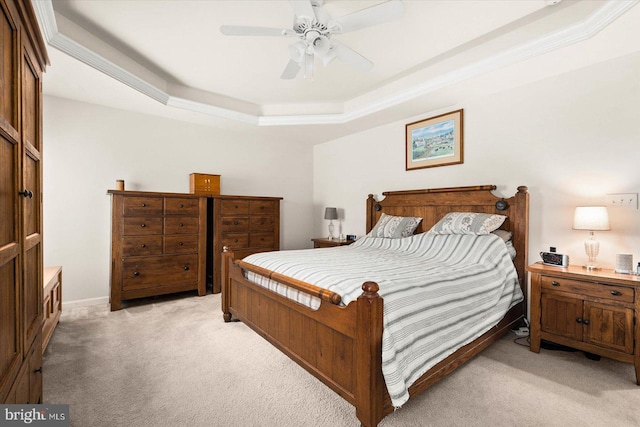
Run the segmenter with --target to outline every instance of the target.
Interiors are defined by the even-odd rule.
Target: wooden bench
[[[43,323],[42,328],[43,332],[42,351],[44,352],[58,322],[62,311],[62,266],[55,266],[53,267],[45,267],[43,285],[44,285],[43,296]]]

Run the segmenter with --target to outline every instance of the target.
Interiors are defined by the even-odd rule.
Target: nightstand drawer
[[[596,283],[592,283],[568,279],[544,276],[541,276],[541,286],[543,289],[551,289],[555,291],[561,291],[575,293],[600,298],[633,303],[634,299],[634,291],[632,288]]]

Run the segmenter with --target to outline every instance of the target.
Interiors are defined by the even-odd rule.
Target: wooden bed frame
[[[225,321],[241,320],[350,403],[356,407],[356,415],[363,426],[376,426],[383,418],[394,410],[385,386],[381,366],[382,354],[381,345],[383,325],[383,300],[378,294],[378,285],[372,281],[362,284],[363,293],[358,299],[345,307],[340,305],[340,295],[235,259],[230,249],[225,247],[223,267],[222,311]],[[525,268],[527,264],[529,195],[526,187],[521,186],[513,197],[502,199],[491,194],[496,185],[387,192],[382,194],[386,197],[378,203],[371,194],[367,200],[366,229],[368,234],[382,213],[403,216],[419,216],[423,219],[416,233],[427,231],[449,211],[496,213],[509,216],[501,228],[513,232],[513,243],[517,254],[514,261],[525,298],[524,302],[513,307],[498,325],[471,343],[461,348],[429,370],[409,388],[410,396],[413,397],[451,372],[516,326],[526,313],[526,291]],[[253,271],[320,298],[322,302],[318,310],[313,310],[245,279],[243,270]]]

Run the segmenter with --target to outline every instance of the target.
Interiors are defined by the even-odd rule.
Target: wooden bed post
[[[383,299],[378,295],[379,286],[374,282],[366,282],[361,286],[364,292],[357,300],[356,349],[356,387],[355,391],[356,415],[364,427],[375,427],[383,419],[383,406],[384,380],[382,374],[382,341],[383,319]]]
[[[519,186],[514,197],[514,216],[515,220],[514,224],[515,228],[513,232],[517,234],[518,240],[513,242],[516,250],[516,257],[514,261],[524,296],[523,314],[526,318],[527,313],[527,309],[526,305],[528,300],[528,295],[526,275],[526,268],[528,264],[528,248],[529,244],[528,239],[529,209],[529,198],[528,187],[524,186]]]
[[[369,233],[376,223],[374,205],[377,203],[373,195],[374,194],[369,194],[366,203],[367,207],[366,218],[366,233]]]
[[[221,265],[222,269],[222,275],[221,306],[223,313],[223,318],[225,322],[231,322],[231,314],[229,310],[230,301],[229,300],[230,296],[229,294],[230,290],[229,277],[229,262],[232,262],[234,254],[229,247],[225,246],[223,248],[223,257]]]

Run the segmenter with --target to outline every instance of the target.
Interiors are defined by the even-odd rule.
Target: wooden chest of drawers
[[[111,311],[119,310],[123,300],[197,289],[200,296],[206,295],[205,269],[206,265],[206,197],[187,194],[139,192],[109,190],[112,197],[112,253],[111,276]]]
[[[280,230],[280,202],[282,198],[274,197],[225,196],[216,196],[213,200],[212,226],[213,234],[213,255],[210,259],[213,272],[213,292],[218,293],[221,289],[222,280],[221,273],[222,251],[225,246],[231,249],[239,259],[256,252],[279,250],[280,246],[279,238]]]

